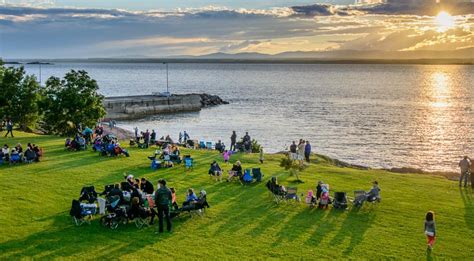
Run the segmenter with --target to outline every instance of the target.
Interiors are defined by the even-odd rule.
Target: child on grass
[[[436,238],[436,229],[434,217],[434,213],[433,211],[429,211],[426,215],[426,219],[424,225],[425,235],[427,236],[427,240],[428,248],[430,251],[432,249]]]
[[[231,152],[227,150],[225,150],[223,154],[223,158],[225,163],[228,164],[230,158]]]

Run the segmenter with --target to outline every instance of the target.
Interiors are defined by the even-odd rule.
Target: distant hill
[[[87,59],[80,58],[58,59],[42,59],[41,62],[87,62],[91,63],[96,62],[123,63],[158,63],[162,62],[177,63],[368,63],[427,64],[474,64],[474,48],[460,49],[462,50],[448,51],[374,51],[352,50],[312,51],[306,52],[302,51],[286,52],[273,55],[265,54],[254,52],[245,52],[232,54],[220,52],[197,56],[187,55],[160,57],[132,56],[108,57],[87,58]],[[33,61],[37,61],[37,59],[10,59],[4,62],[10,63],[15,62],[27,63]]]

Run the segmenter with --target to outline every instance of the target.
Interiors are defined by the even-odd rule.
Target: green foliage
[[[43,104],[44,114],[44,129],[51,133],[62,135],[69,135],[74,134],[79,124],[83,126],[94,126],[98,119],[102,118],[105,114],[105,110],[102,103],[104,97],[98,93],[98,87],[97,82],[93,79],[84,71],[80,71],[70,70],[62,80],[56,77],[50,77],[46,83],[45,93],[46,97]]]
[[[41,91],[35,77],[30,75],[26,75],[25,71],[23,67],[16,68],[10,67],[6,68],[0,65],[0,94],[0,118],[10,118],[15,123],[17,123],[22,130],[30,130],[35,128],[40,115],[39,107],[38,105],[41,99]]]
[[[306,167],[306,165],[302,164],[301,165],[299,161],[293,160],[291,159],[289,154],[287,154],[286,157],[282,158],[280,161],[280,167],[284,168],[287,171],[289,171],[291,176],[295,176],[297,180],[297,181],[301,181],[299,176],[299,172],[303,171]]]
[[[252,139],[251,144],[252,153],[259,153],[261,149],[261,145],[256,141],[258,140]]]

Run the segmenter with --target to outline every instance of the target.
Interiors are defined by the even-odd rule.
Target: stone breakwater
[[[224,104],[228,104],[228,102],[221,99],[219,96],[207,94],[184,94],[180,95],[172,95],[168,97],[153,95],[122,96],[118,97],[106,97],[103,102],[107,113],[106,115],[106,119],[115,120],[130,120],[142,118],[151,115],[182,112],[199,111],[203,108]]]

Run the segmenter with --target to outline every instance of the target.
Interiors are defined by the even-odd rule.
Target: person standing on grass
[[[299,161],[300,165],[303,165],[304,161],[305,145],[305,141],[301,139],[300,140],[300,141],[298,145],[297,153],[297,157]]]
[[[305,155],[305,159],[307,163],[311,163],[310,162],[311,146],[309,141],[306,141],[305,149],[304,153]]]
[[[296,160],[297,156],[296,157],[297,153],[297,146],[295,142],[296,141],[293,141],[289,148],[290,150],[290,156],[291,160]]]
[[[470,171],[471,175],[470,173],[471,181],[471,188],[474,189],[474,164],[472,161],[471,163],[471,169]]]
[[[264,160],[264,154],[263,147],[260,147],[260,151],[259,154],[260,152],[259,157],[260,163],[263,164]]]
[[[155,193],[155,204],[157,205],[159,222],[159,233],[163,233],[163,218],[165,218],[167,223],[167,231],[171,233],[172,225],[170,215],[170,211],[169,207],[171,204],[172,198],[172,194],[170,189],[166,186],[166,182],[163,178],[158,181],[158,188],[156,192]]]
[[[231,142],[230,149],[231,151],[235,151],[236,140],[237,136],[235,131],[234,130],[231,136]]]
[[[4,137],[7,137],[8,133],[9,135],[9,132],[12,138],[14,137],[13,132],[13,124],[11,120],[8,120],[6,124],[6,128],[7,132]]]
[[[464,179],[464,187],[467,187],[469,171],[471,166],[471,163],[468,156],[464,156],[464,158],[459,162],[458,166],[460,167],[461,171],[461,175],[459,181],[459,188],[460,186],[461,188],[463,179]]]
[[[424,226],[425,234],[427,237],[427,242],[429,251],[430,250],[432,250],[436,239],[436,227],[435,223],[434,212],[433,211],[429,211],[426,215]]]

